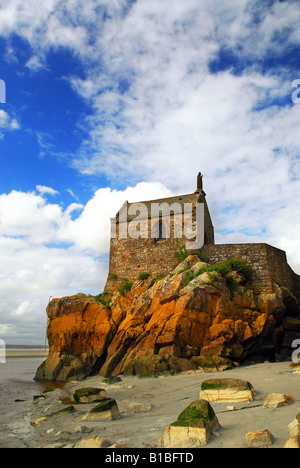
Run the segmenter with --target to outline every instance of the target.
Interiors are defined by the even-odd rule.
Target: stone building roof
[[[127,220],[129,221],[136,217],[136,213],[139,209],[139,207],[143,210],[147,209],[148,217],[152,216],[151,215],[152,204],[161,205],[166,204],[170,206],[174,205],[178,207],[178,213],[176,213],[176,209],[174,214],[184,213],[185,204],[189,204],[195,207],[197,203],[203,202],[204,200],[205,194],[203,190],[189,194],[181,195],[153,200],[143,201],[132,203],[126,201],[116,215],[114,219],[116,221],[118,221],[123,211],[123,210],[127,209]],[[134,209],[134,214],[131,215],[130,208]],[[173,212],[170,213],[173,214]]]

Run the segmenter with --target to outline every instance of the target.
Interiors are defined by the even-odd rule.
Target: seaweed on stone
[[[209,423],[213,421],[215,417],[214,411],[209,402],[202,400],[198,400],[191,403],[178,417],[177,421],[176,421],[170,425],[174,426],[178,426],[185,427],[189,426],[204,427],[205,423]]]

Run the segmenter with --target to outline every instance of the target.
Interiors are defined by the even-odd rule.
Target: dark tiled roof
[[[123,207],[120,209],[115,218],[117,221],[119,218],[119,216],[127,204],[127,209],[129,210],[128,221],[135,218],[139,210],[139,206],[143,210],[146,208],[148,212],[148,218],[151,214],[152,203],[153,204],[161,205],[165,203],[170,206],[176,203],[180,208],[180,212],[184,213],[184,204],[190,204],[195,205],[200,199],[204,195],[205,195],[203,191],[199,192],[195,192],[191,194],[182,195],[154,200],[137,202],[133,203],[124,203]],[[130,207],[134,211],[130,214]]]

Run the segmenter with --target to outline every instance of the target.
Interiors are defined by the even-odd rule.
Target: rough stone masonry
[[[176,226],[179,222],[183,222],[183,209],[185,205],[189,204],[192,208],[193,228],[196,229],[196,210],[197,204],[204,204],[204,220],[202,228],[204,229],[204,245],[201,250],[206,262],[214,264],[230,258],[239,258],[246,261],[253,269],[255,273],[253,285],[256,292],[273,292],[273,284],[275,283],[290,290],[300,301],[300,276],[294,273],[288,264],[285,252],[264,243],[250,244],[215,244],[214,229],[206,199],[206,195],[203,189],[203,175],[199,173],[197,179],[197,190],[193,193],[164,199],[147,201],[139,203],[148,210],[148,218],[146,223],[141,224],[142,228],[138,238],[120,236],[120,232],[128,232],[129,223],[134,222],[134,216],[127,216],[126,220],[122,221],[122,212],[130,213],[131,204],[126,201],[115,217],[111,221],[111,230],[115,235],[111,237],[109,273],[105,288],[106,292],[114,292],[125,278],[132,281],[136,280],[139,273],[146,272],[152,275],[165,275],[171,273],[178,263],[175,253],[179,247],[184,245],[189,241],[184,232],[181,239],[177,239]],[[160,214],[155,218],[151,217],[151,208],[153,204],[159,205],[178,206],[182,208],[175,212],[169,211],[166,216]],[[152,236],[152,228],[157,224],[157,237]],[[135,211],[140,204],[135,204]]]

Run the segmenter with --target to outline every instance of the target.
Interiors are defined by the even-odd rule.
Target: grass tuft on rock
[[[189,405],[178,417],[177,421],[176,421],[170,425],[174,426],[178,426],[185,427],[190,426],[203,427],[207,423],[212,422],[215,417],[215,413],[208,401],[202,400],[196,400]]]
[[[244,285],[248,285],[252,282],[254,273],[253,269],[244,261],[240,259],[236,258],[231,258],[233,259],[228,259],[223,262],[215,264],[209,264],[202,266],[199,270],[194,273],[188,272],[182,284],[182,287],[185,287],[194,279],[205,273],[209,274],[211,278],[211,285],[216,279],[216,273],[220,273],[226,280],[227,287],[231,290],[235,290],[237,286],[237,282],[229,273],[236,272],[244,277]]]
[[[133,284],[134,283],[126,278],[123,281],[122,285],[118,288],[118,292],[123,296],[125,296],[125,292],[131,290]]]

